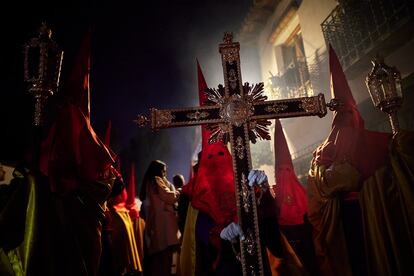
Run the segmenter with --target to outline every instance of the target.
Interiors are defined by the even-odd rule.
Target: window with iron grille
[[[308,68],[304,51],[304,47],[301,33],[299,28],[298,28],[283,45],[282,48],[283,68],[278,76],[272,76],[271,81],[274,88],[278,91],[277,96],[279,98],[295,98],[299,97],[312,96],[313,93],[310,81]]]

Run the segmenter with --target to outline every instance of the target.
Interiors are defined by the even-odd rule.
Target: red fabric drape
[[[279,120],[275,120],[275,138],[274,142],[275,154],[276,193],[276,196],[279,207],[279,215],[278,219],[280,225],[295,225],[302,224],[304,216],[307,211],[307,198],[306,191],[299,181],[294,171],[292,160],[283,130]]]
[[[346,161],[358,169],[364,179],[373,174],[373,172],[385,162],[390,135],[386,133],[374,132],[365,130],[364,126],[364,122],[358,110],[344,73],[334,50],[331,46],[329,49],[329,59],[331,79],[331,91],[332,97],[338,99],[342,102],[343,106],[334,112],[334,117],[330,134],[323,144],[318,147],[314,154],[314,162],[318,165],[324,165],[328,167],[333,161]]]
[[[198,171],[195,181],[192,188],[191,203],[194,208],[206,213],[219,225],[225,225],[236,220],[237,214],[234,185],[234,180],[232,162],[232,158],[226,146],[221,142],[213,144],[208,144],[208,138],[210,134],[207,128],[202,126],[202,153]],[[207,85],[199,64],[197,61],[198,75],[199,97],[201,106],[206,98],[205,91]]]
[[[42,150],[40,164],[40,168],[43,174],[50,177],[50,182],[52,191],[62,193],[67,193],[75,190],[79,184],[79,176],[83,179],[91,181],[95,181],[101,178],[104,171],[113,164],[114,160],[111,152],[98,137],[92,128],[89,121],[77,106],[69,105],[62,109],[51,129],[46,140],[42,144]]]
[[[126,203],[127,208],[128,208],[131,219],[135,219],[139,217],[139,210],[137,204],[136,206],[135,198],[136,194],[135,193],[135,171],[134,169],[135,165],[133,162],[131,165],[130,179],[128,183],[128,195]]]

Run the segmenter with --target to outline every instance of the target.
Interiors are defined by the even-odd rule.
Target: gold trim
[[[286,105],[280,104],[276,104],[276,103],[271,106],[266,106],[264,110],[267,112],[272,113],[270,112],[279,113],[281,111],[285,110],[289,107]]]
[[[270,106],[268,105],[275,104],[280,105],[284,103],[297,102],[299,101],[299,108],[301,108],[305,111],[297,111],[277,114],[259,115],[251,115],[250,120],[254,120],[273,119],[280,118],[295,117],[312,116],[317,115],[320,117],[326,116],[326,105],[323,94],[318,94],[317,96],[296,98],[289,99],[277,100],[262,102],[257,102],[253,103],[253,108],[261,105],[265,105]]]
[[[262,276],[264,275],[263,266],[263,259],[261,252],[260,235],[258,218],[256,201],[254,192],[251,192],[252,204],[253,211],[254,231],[256,238],[257,254],[258,260],[259,275]],[[248,143],[245,143],[246,150],[247,154],[248,168],[249,172],[252,168],[252,164],[250,147],[249,138],[249,132],[248,125],[246,124],[244,125],[244,129],[245,141]],[[254,268],[250,267],[250,271],[254,272]]]
[[[250,192],[247,185],[247,180],[245,175],[243,172],[241,179],[242,194],[243,206],[245,212],[248,213],[250,212]]]
[[[318,113],[319,109],[319,107],[318,103],[315,98],[316,97],[311,97],[313,98],[304,98],[299,106],[299,107],[304,109],[307,113]]]
[[[250,255],[254,255],[255,251],[254,239],[253,235],[251,231],[251,229],[248,229],[246,234],[245,237],[245,241],[244,241],[246,244],[246,250]]]
[[[237,136],[235,150],[236,150],[238,158],[242,160],[243,158],[244,160],[244,153],[245,147],[243,145],[243,139],[239,136],[238,138]]]
[[[171,110],[156,110],[154,111],[155,117],[155,124],[157,128],[166,127],[166,126],[170,126],[172,125],[171,123],[174,118],[175,120],[175,116],[173,115]]]
[[[210,115],[209,113],[204,111],[201,112],[198,110],[196,111],[195,112],[186,114],[186,117],[190,119],[193,119],[198,120],[203,119],[209,116]]]

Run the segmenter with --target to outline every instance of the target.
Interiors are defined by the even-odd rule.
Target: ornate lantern
[[[42,24],[38,31],[38,36],[30,39],[24,46],[24,79],[27,84],[28,82],[28,90],[33,96],[35,100],[34,121],[35,126],[39,126],[42,125],[42,114],[43,106],[48,97],[54,94],[58,89],[60,73],[63,56],[63,52],[58,47],[57,43],[50,38],[52,33],[45,23]]]
[[[392,130],[395,135],[399,130],[399,124],[397,114],[398,109],[401,107],[403,100],[401,81],[401,74],[395,67],[391,67],[385,64],[383,58],[378,56],[372,61],[373,67],[366,79],[366,84],[372,100],[375,107],[388,114],[391,124]]]

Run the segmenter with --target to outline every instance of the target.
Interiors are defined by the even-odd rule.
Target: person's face
[[[166,177],[167,175],[167,170],[166,166],[164,166],[161,171],[161,175],[162,177]]]

